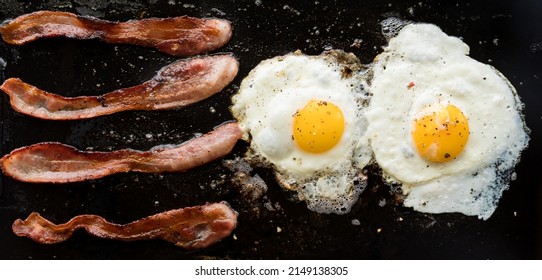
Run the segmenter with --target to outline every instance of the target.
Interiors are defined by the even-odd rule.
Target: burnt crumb
[[[254,202],[260,199],[266,193],[268,188],[266,183],[263,180],[258,174],[251,176],[243,172],[235,172],[234,175],[234,183],[241,187],[239,189],[240,193],[245,200],[250,202]]]
[[[395,199],[393,201],[397,207],[397,205],[402,205],[405,199],[405,196],[402,191],[395,193],[393,198]]]
[[[293,191],[299,188],[300,186],[297,185],[297,183],[289,182],[288,181],[281,173],[277,172],[275,172],[275,177],[277,181],[277,182],[282,188],[286,190]],[[304,186],[301,186],[301,188],[304,188]]]
[[[371,86],[374,75],[374,72],[372,71],[368,71],[366,74],[367,86]],[[372,96],[372,94],[369,95]]]
[[[236,159],[224,161],[224,165],[233,172],[232,183],[238,190],[243,200],[247,202],[256,202],[264,196],[268,189],[267,185],[263,179],[257,174],[251,174],[253,170],[252,166],[245,160],[241,158],[234,158]]]
[[[324,57],[328,57],[333,60],[334,60],[345,68],[348,68],[349,74],[350,75],[354,72],[359,71],[362,69],[362,65],[358,57],[356,56],[352,53],[348,53],[341,50],[328,50],[330,51],[326,51],[322,54]],[[344,68],[343,70],[343,78],[346,78],[350,76],[344,76]]]
[[[341,74],[342,78],[348,78],[352,76],[353,70],[348,67],[343,67],[342,72]]]

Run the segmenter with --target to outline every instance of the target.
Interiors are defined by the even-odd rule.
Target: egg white
[[[407,195],[404,204],[417,210],[431,213],[458,212],[486,219],[493,213],[504,190],[508,188],[508,178],[529,140],[528,131],[521,115],[522,105],[514,89],[505,77],[492,67],[468,57],[469,47],[458,38],[446,35],[437,26],[429,24],[410,24],[405,26],[376,59],[372,70],[373,76],[368,91],[373,94],[366,116],[369,124],[367,133],[376,161],[389,181],[402,184],[403,192]],[[411,137],[413,121],[423,108],[434,103],[450,103],[459,108],[468,119],[470,130],[469,139],[463,151],[455,160],[445,163],[434,163],[424,160],[417,152]]]

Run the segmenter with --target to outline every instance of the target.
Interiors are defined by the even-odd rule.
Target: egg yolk
[[[434,162],[441,163],[450,161],[456,158],[463,150],[467,142],[469,135],[469,130],[468,121],[462,111],[455,106],[450,104],[446,106],[439,105],[438,109],[428,114],[414,120],[414,128],[412,132],[413,140],[420,156],[429,161]]]
[[[320,153],[325,152],[333,148],[340,140],[344,131],[345,123],[343,114],[339,107],[328,101],[311,100],[306,106],[295,113],[293,117],[293,137],[298,146],[305,151],[313,153]]]

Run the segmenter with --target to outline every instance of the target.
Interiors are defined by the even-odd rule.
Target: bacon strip
[[[227,123],[218,127],[213,131],[202,136],[188,141],[179,145],[164,145],[155,147],[147,151],[141,151],[126,149],[108,152],[80,151],[73,147],[59,143],[46,142],[24,147],[17,149],[1,158],[2,169],[5,174],[19,181],[38,183],[66,183],[101,178],[112,174],[129,171],[151,173],[174,172],[183,172],[222,157],[229,153],[233,148],[238,139],[243,135],[237,123]]]
[[[21,45],[41,38],[56,37],[66,37],[80,39],[99,39],[108,43],[119,44],[130,44],[153,48],[170,55],[179,56],[190,56],[209,52],[219,48],[227,43],[231,39],[232,31],[230,22],[220,19],[203,19],[184,16],[172,18],[151,18],[139,20],[132,20],[125,22],[114,22],[102,20],[88,16],[79,16],[68,12],[50,11],[39,11],[33,13],[22,15],[0,27],[0,32],[5,42],[10,44]]]
[[[129,110],[159,110],[183,107],[206,98],[220,91],[230,83],[236,75],[238,70],[238,62],[232,55],[224,54],[177,61],[159,70],[156,76],[150,80],[139,85],[118,90],[99,96],[64,97],[41,90],[16,78],[7,79],[0,87],[10,98],[10,103],[15,110],[21,113],[44,119],[59,120],[72,120],[89,118]]]
[[[76,216],[66,223],[57,225],[42,217],[36,212],[31,213],[26,220],[17,219],[12,226],[12,230],[16,235],[30,238],[36,242],[44,244],[53,244],[62,242],[70,238],[75,230],[83,228],[90,234],[97,237],[125,241],[130,241],[154,239],[161,239],[175,244],[186,249],[201,249],[212,245],[230,235],[236,226],[238,213],[225,202],[222,202],[167,211],[138,220],[124,225],[114,224],[97,215],[84,215]]]

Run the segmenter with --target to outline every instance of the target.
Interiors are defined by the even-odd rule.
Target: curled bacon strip
[[[102,20],[88,16],[79,16],[68,12],[50,11],[39,11],[33,13],[22,15],[0,27],[0,32],[4,40],[10,44],[21,45],[41,38],[54,37],[66,37],[80,39],[99,39],[108,43],[121,44],[131,44],[153,48],[170,55],[179,56],[190,56],[205,53],[219,48],[230,40],[232,32],[231,24],[227,20],[217,19],[203,19],[184,16],[172,18],[151,18],[139,20],[132,20],[125,22],[114,22]]]
[[[231,55],[225,54],[180,60],[162,68],[153,79],[136,86],[121,89],[99,96],[64,97],[41,90],[16,78],[7,79],[0,87],[10,98],[10,103],[16,111],[39,118],[55,120],[70,120],[90,118],[128,110],[159,110],[183,107],[206,98],[220,91],[230,83],[236,75],[238,70],[238,61]]]
[[[126,241],[130,241],[154,239],[161,239],[175,244],[186,249],[198,249],[205,248],[229,236],[236,226],[238,213],[226,203],[222,202],[167,211],[138,220],[124,225],[114,224],[97,215],[81,215],[73,218],[65,224],[56,225],[34,212],[25,220],[17,219],[12,226],[12,230],[16,235],[30,238],[38,243],[47,244],[53,244],[65,241],[79,228],[83,228],[90,234],[98,237]]]
[[[227,123],[218,127],[213,131],[202,136],[188,141],[179,145],[168,145],[158,146],[146,151],[140,151],[128,149],[106,152],[80,151],[73,147],[59,143],[46,142],[24,147],[17,149],[1,158],[2,169],[5,174],[19,181],[38,183],[66,183],[100,178],[116,173],[133,171],[151,173],[174,172],[182,172],[209,162],[226,155],[232,150],[236,142],[243,135],[237,123]]]

